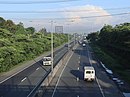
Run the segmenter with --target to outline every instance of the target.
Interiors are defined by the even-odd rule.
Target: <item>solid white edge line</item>
[[[101,85],[100,85],[97,77],[96,76],[96,81],[97,83],[101,93],[103,97],[105,97],[103,90],[101,87]],[[91,59],[90,61],[90,56],[88,48],[88,45],[87,48],[89,60],[90,65],[92,66]]]
[[[59,77],[55,87],[53,92],[52,97],[54,97],[57,87],[59,83],[59,82],[64,70],[66,67],[69,61],[73,54],[73,52],[67,61],[63,69],[62,70],[62,71]]]
[[[101,85],[100,85],[97,77],[96,76],[96,80],[98,84],[100,90],[103,97],[105,97],[103,90],[101,87]]]
[[[92,66],[92,64],[90,58],[88,47],[87,45],[87,47],[88,57],[90,65]]]

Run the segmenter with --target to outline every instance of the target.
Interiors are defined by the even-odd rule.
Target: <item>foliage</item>
[[[48,33],[45,28],[41,29],[40,31],[36,33],[35,30],[35,28],[33,27],[24,28],[24,26],[21,22],[18,24],[17,25],[12,22],[14,21],[8,20],[4,20],[1,16],[0,18],[0,72],[5,72],[9,70],[13,67],[23,62],[24,61],[26,61],[36,57],[42,54],[46,51],[49,51],[51,48],[51,33]],[[61,45],[66,42],[67,42],[67,35],[65,34],[60,34],[54,33],[54,47],[60,46]]]
[[[98,40],[99,36],[99,32],[93,32],[95,33],[88,34],[87,39],[91,39],[89,40],[94,42]]]
[[[109,51],[109,54],[113,53],[118,56],[120,57],[118,61],[126,68],[130,68],[129,59],[130,61],[130,23],[122,23],[124,24],[115,25],[117,26],[113,27],[110,25],[106,25],[101,29],[99,33],[98,32],[92,33],[88,35],[88,39],[92,42],[96,43],[107,51]],[[96,36],[97,41],[93,39],[93,37],[95,38]]]
[[[34,34],[35,30],[35,28],[33,27],[29,27],[25,29],[27,34]]]

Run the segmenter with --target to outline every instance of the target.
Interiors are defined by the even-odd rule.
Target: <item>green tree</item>
[[[88,34],[87,39],[88,39],[93,42],[96,42],[99,38],[99,31],[98,31],[96,32],[95,32]]]
[[[34,34],[35,32],[35,28],[33,27],[28,27],[27,29],[26,27],[27,34]]]
[[[4,28],[5,21],[1,16],[0,19],[0,28]]]
[[[15,33],[16,29],[16,26],[12,20],[7,20],[4,25],[4,28],[9,30],[11,33]]]
[[[39,32],[45,35],[46,34],[47,34],[46,28],[41,28],[43,29],[39,30]]]
[[[99,36],[99,40],[103,43],[110,43],[111,39],[111,32],[113,31],[113,27],[110,25],[105,25],[100,31]]]
[[[12,32],[11,34],[9,30],[0,28],[0,38],[9,38],[13,35]]]
[[[16,34],[26,34],[25,31],[25,29],[23,23],[20,22],[20,23],[16,25]]]

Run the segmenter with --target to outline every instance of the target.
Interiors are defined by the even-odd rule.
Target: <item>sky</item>
[[[20,21],[21,22],[23,23],[25,27],[35,27],[37,31],[44,27],[48,30],[47,31],[54,31],[55,26],[63,26],[63,32],[68,33],[88,33],[96,31],[99,31],[104,25],[105,24],[109,24],[114,26],[114,25],[126,22],[130,22],[130,0],[0,0],[0,17],[2,17],[7,20],[8,19],[13,20],[17,25]],[[112,15],[115,14],[119,14],[122,13],[127,13],[129,14],[117,15]],[[51,30],[51,25],[54,28],[52,29]],[[99,17],[93,17],[95,16],[97,16]],[[102,16],[103,17],[100,17],[98,16]]]

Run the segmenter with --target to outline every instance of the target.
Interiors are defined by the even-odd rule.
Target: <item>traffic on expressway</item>
[[[43,95],[43,97],[123,97],[122,93],[120,91],[112,80],[111,80],[103,69],[101,65],[96,61],[92,52],[92,50],[91,48],[87,43],[85,47],[84,47],[81,45],[77,45],[75,50],[74,51],[70,51],[71,55],[68,59],[68,60],[63,68],[58,71],[55,76],[51,82],[49,86],[46,87],[46,91]],[[95,68],[96,72],[96,76],[95,80],[91,82],[89,81],[84,81],[84,66],[92,66]]]

